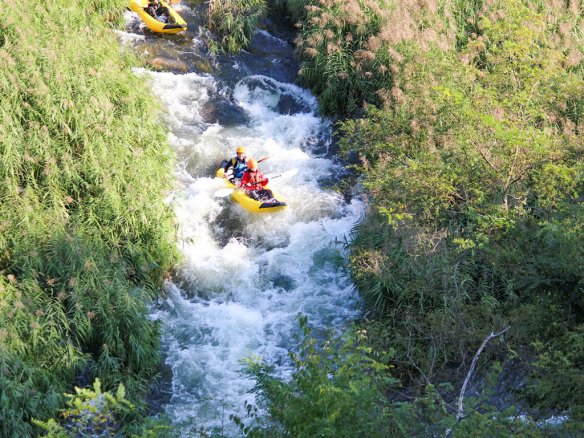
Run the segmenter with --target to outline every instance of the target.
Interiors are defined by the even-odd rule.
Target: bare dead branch
[[[471,379],[479,357],[482,352],[490,340],[501,335],[510,329],[510,325],[502,330],[496,333],[492,332],[484,339],[481,345],[477,351],[472,361],[468,372],[460,392],[458,402],[458,408],[456,418],[456,422],[454,426],[446,431],[445,438],[449,437],[457,424],[463,419],[464,413],[463,403],[466,390],[467,386]]]

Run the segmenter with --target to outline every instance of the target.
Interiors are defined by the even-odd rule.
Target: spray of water
[[[356,315],[356,295],[348,277],[338,270],[336,261],[343,248],[338,242],[343,241],[362,213],[362,205],[355,201],[347,205],[336,192],[323,188],[321,183],[342,170],[329,159],[315,155],[315,148],[330,138],[330,124],[316,115],[317,104],[313,96],[301,88],[258,75],[245,77],[232,86],[220,85],[213,77],[194,74],[150,73],[139,71],[141,75],[150,76],[154,90],[167,106],[166,121],[171,131],[170,140],[179,158],[177,177],[181,184],[172,198],[179,225],[180,249],[184,257],[178,275],[167,288],[168,297],[156,310],[155,316],[163,322],[163,341],[167,364],[172,368],[172,399],[165,409],[176,424],[220,429],[226,434],[229,413],[242,411],[244,401],[253,401],[249,391],[254,384],[240,375],[241,359],[254,355],[282,365],[282,374],[288,369],[286,355],[291,335],[297,328],[297,315],[305,313],[316,326],[338,326]],[[286,211],[264,215],[252,215],[225,197],[214,196],[225,184],[212,176],[221,159],[233,156],[236,146],[244,146],[252,157],[270,156],[260,165],[265,175],[284,174],[270,184],[290,206]],[[238,113],[245,122],[234,123],[208,122],[205,112],[220,96],[224,113]]]

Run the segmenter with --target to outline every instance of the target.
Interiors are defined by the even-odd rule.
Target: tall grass
[[[367,103],[386,107],[394,100],[401,100],[403,84],[395,76],[396,65],[401,63],[404,54],[412,44],[427,49],[432,46],[446,48],[453,45],[455,36],[452,7],[448,1],[394,1],[380,2],[361,0],[343,1],[339,0],[321,1],[305,1],[304,15],[297,14],[298,1],[287,1],[288,10],[300,18],[300,35],[296,42],[303,61],[299,74],[301,82],[312,89],[319,97],[322,111],[328,114],[351,115],[359,114]]]
[[[157,325],[146,318],[145,302],[157,294],[163,275],[175,257],[172,213],[163,200],[171,185],[172,156],[166,142],[166,133],[160,122],[158,104],[151,96],[147,84],[130,71],[138,62],[121,48],[111,29],[122,24],[123,1],[76,0],[20,1],[7,0],[0,9],[0,192],[0,332],[0,350],[4,363],[17,364],[27,373],[4,372],[0,410],[11,413],[10,426],[3,427],[2,436],[26,436],[34,433],[27,423],[31,411],[40,420],[51,414],[58,404],[52,394],[72,384],[76,375],[88,381],[99,374],[107,388],[122,380],[131,391],[137,389],[154,370],[157,363]],[[18,398],[28,385],[47,397],[37,404],[34,397]]]
[[[208,29],[217,36],[218,41],[211,40],[210,45],[210,49],[215,52],[222,51],[232,54],[236,53],[248,46],[256,30],[259,20],[265,15],[267,8],[266,0],[211,0],[209,3],[209,13]]]

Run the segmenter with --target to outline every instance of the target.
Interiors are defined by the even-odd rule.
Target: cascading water
[[[153,89],[168,109],[165,120],[170,130],[170,142],[178,156],[177,177],[179,184],[172,197],[178,223],[179,246],[184,259],[171,283],[167,285],[168,296],[152,314],[162,322],[164,355],[172,373],[172,394],[164,409],[183,436],[193,436],[195,428],[219,431],[226,436],[236,435],[228,419],[230,413],[243,414],[244,401],[253,401],[252,382],[241,375],[241,360],[252,355],[280,365],[281,374],[288,373],[287,350],[292,347],[291,336],[298,328],[297,315],[307,315],[311,325],[319,327],[338,327],[355,316],[357,297],[350,279],[338,269],[338,258],[348,234],[362,213],[362,205],[356,201],[348,203],[329,187],[344,170],[326,154],[331,136],[331,124],[317,115],[317,101],[308,91],[265,74],[270,64],[277,65],[279,60],[269,48],[290,54],[290,47],[286,42],[263,31],[258,35],[263,50],[254,58],[248,53],[220,64],[213,76],[193,72],[182,74],[141,70],[137,73],[151,79]],[[269,184],[290,205],[287,210],[272,214],[250,214],[227,198],[217,196],[226,186],[213,176],[220,160],[233,156],[237,146],[244,146],[252,158],[270,157],[259,165],[266,176],[282,174]],[[195,36],[189,45],[163,41],[173,45],[173,53],[188,55],[200,43]],[[158,44],[159,40],[147,35],[146,41],[138,40],[148,48],[148,37]],[[258,56],[266,61],[259,68]],[[135,35],[124,40],[136,41]]]

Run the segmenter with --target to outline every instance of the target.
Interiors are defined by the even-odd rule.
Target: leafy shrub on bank
[[[149,424],[135,425],[130,421],[136,407],[127,400],[124,386],[120,384],[115,393],[101,391],[101,381],[96,378],[92,388],[81,388],[75,387],[75,394],[65,394],[68,400],[66,408],[61,410],[59,421],[52,418],[47,421],[33,420],[35,424],[44,430],[46,438],[63,438],[84,436],[99,437],[123,436],[158,437],[167,437],[173,436],[170,428],[159,421],[149,422]]]
[[[172,186],[172,158],[159,117],[159,108],[143,78],[137,78],[130,69],[138,64],[132,55],[122,50],[111,29],[121,24],[124,2],[91,0],[38,2],[34,0],[8,1],[0,9],[0,96],[0,282],[0,354],[9,371],[16,366],[27,373],[4,373],[0,411],[14,414],[3,430],[3,436],[34,436],[33,429],[27,425],[32,413],[42,420],[49,417],[62,398],[50,394],[60,394],[78,378],[91,382],[98,374],[107,389],[122,381],[133,395],[154,372],[158,359],[158,326],[147,319],[146,302],[157,294],[164,274],[175,257],[173,215],[163,199]],[[48,395],[46,400],[21,395],[37,383],[39,393]]]
[[[472,11],[472,34],[457,39],[457,46],[449,50],[401,45],[402,60],[393,66],[401,84],[382,108],[368,107],[363,118],[342,123],[342,148],[361,152],[364,184],[371,197],[374,213],[358,228],[351,259],[355,280],[368,305],[386,326],[379,332],[379,345],[391,342],[404,364],[403,375],[434,378],[467,361],[485,331],[511,324],[511,354],[527,359],[538,353],[527,395],[547,408],[580,412],[583,400],[571,386],[584,375],[580,362],[582,335],[580,327],[584,306],[582,299],[584,242],[582,198],[584,194],[582,124],[584,120],[584,90],[581,36],[576,30],[582,23],[581,11],[565,5],[546,5],[520,0],[509,2],[487,2]],[[559,361],[566,379],[551,371],[552,363]]]
[[[67,409],[62,411],[63,423],[60,424],[53,419],[46,422],[34,420],[35,424],[45,429],[47,437],[91,436],[96,437],[109,437],[117,434],[121,428],[120,419],[134,409],[133,405],[125,399],[125,388],[121,383],[115,395],[101,391],[101,382],[97,378],[93,385],[93,389],[75,387],[76,395],[67,394]]]
[[[401,387],[399,380],[391,376],[394,349],[372,351],[366,330],[351,328],[342,337],[330,336],[321,341],[311,333],[305,318],[301,318],[303,333],[296,352],[289,353],[293,366],[292,378],[285,380],[275,376],[274,367],[256,358],[249,359],[246,363],[245,373],[256,380],[255,390],[261,410],[253,405],[247,405],[248,419],[231,416],[246,437],[380,437],[447,436],[456,437],[479,436],[540,436],[533,422],[526,416],[520,417],[514,407],[500,410],[488,404],[488,393],[466,398],[464,418],[456,422],[454,409],[444,400],[435,386],[427,385],[421,393],[413,396]],[[441,385],[442,390],[450,385]]]

